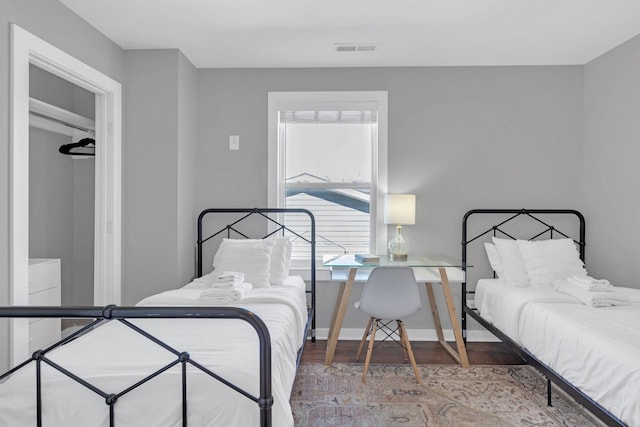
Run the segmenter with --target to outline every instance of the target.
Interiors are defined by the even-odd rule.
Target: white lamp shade
[[[415,224],[415,210],[416,196],[411,194],[385,194],[384,219],[384,224],[411,225]]]

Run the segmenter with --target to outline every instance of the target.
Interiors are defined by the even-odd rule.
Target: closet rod
[[[70,134],[59,127],[63,126],[68,127],[93,134],[95,133],[95,121],[88,118],[36,99],[34,98],[29,98],[30,124],[42,128],[56,132],[66,134]],[[50,126],[47,121],[52,122],[54,126]]]
[[[93,129],[83,127],[68,123],[49,117],[35,113],[31,112],[30,115],[30,125],[51,130],[58,133],[69,134],[69,136],[75,135],[74,129],[76,130],[92,134],[95,134]],[[71,128],[69,131],[59,130],[58,127]],[[52,126],[44,122],[49,122],[54,125]]]

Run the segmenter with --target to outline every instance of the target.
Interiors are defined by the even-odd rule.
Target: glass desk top
[[[337,255],[325,255],[323,258],[323,267],[338,268],[373,268],[378,266],[419,267],[425,267],[438,268],[442,267],[463,268],[472,267],[471,265],[462,263],[461,261],[450,260],[445,257],[410,257],[405,261],[392,261],[385,255],[376,256],[380,259],[376,262],[360,262],[356,260],[354,254],[339,254]]]

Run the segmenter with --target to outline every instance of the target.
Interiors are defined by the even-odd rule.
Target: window
[[[382,223],[381,200],[386,191],[386,150],[387,92],[271,92],[269,96],[269,207],[306,208],[313,212],[316,219],[316,250],[319,258],[326,254],[384,251],[386,239],[386,226]],[[294,244],[293,260],[308,259],[307,246]],[[295,227],[292,217],[286,222]]]

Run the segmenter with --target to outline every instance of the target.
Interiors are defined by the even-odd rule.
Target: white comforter
[[[476,289],[476,303],[481,315],[516,342],[521,344],[519,333],[520,326],[519,321],[523,309],[531,303],[552,302],[562,302],[573,303],[577,301],[573,298],[560,293],[551,288],[543,287],[515,287],[507,285],[502,279],[481,279]]]
[[[640,425],[640,290],[619,287],[615,290],[629,297],[631,305],[593,308],[580,303],[577,299],[561,294],[550,288],[522,288],[510,287],[499,280],[481,280],[476,290],[476,303],[482,316],[488,320],[547,365],[627,424],[634,426]]]
[[[188,351],[192,359],[257,397],[259,393],[258,340],[255,330],[244,321],[233,319],[145,319],[132,322],[180,351]],[[175,358],[172,354],[152,343],[117,321],[112,321],[50,353],[50,358],[108,393],[118,393]],[[295,375],[297,351],[301,343],[306,319],[306,302],[303,282],[299,278],[279,287],[262,290],[234,305],[246,308],[260,317],[269,329],[272,347],[273,424],[277,426],[293,426],[289,397]],[[251,426],[259,424],[259,412],[257,404],[193,368],[189,368],[188,385],[188,424],[196,426]],[[116,426],[181,426],[181,378],[179,365],[123,397],[115,404]],[[108,426],[109,412],[103,398],[43,365],[43,426]],[[33,365],[21,370],[0,386],[0,426],[35,426],[35,377]],[[197,292],[193,285],[147,298],[138,304],[148,306],[177,305],[204,306],[195,296]]]

